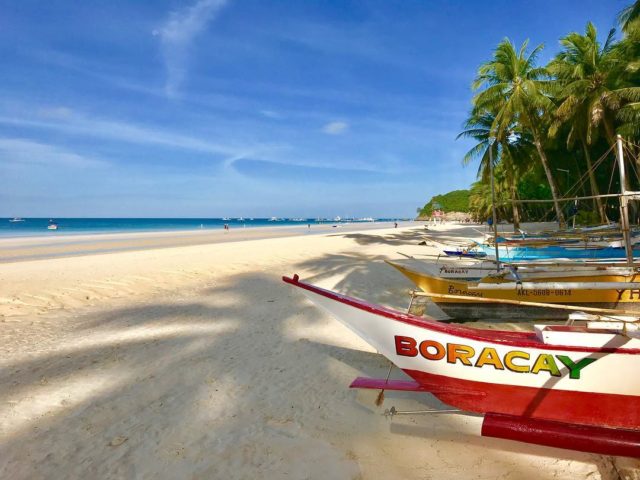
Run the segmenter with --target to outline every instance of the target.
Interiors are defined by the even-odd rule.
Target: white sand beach
[[[443,406],[429,394],[387,392],[383,407],[373,405],[377,392],[357,392],[347,387],[357,375],[385,377],[389,364],[360,338],[306,301],[299,292],[283,283],[280,276],[298,273],[302,279],[354,296],[402,310],[407,308],[410,283],[382,260],[399,257],[398,252],[427,253],[435,250],[419,244],[425,233],[423,225],[395,229],[333,230],[321,234],[182,244],[138,244],[139,237],[117,240],[135,246],[136,250],[105,253],[103,248],[73,257],[73,245],[66,245],[63,255],[34,243],[4,244],[5,250],[20,248],[20,254],[0,265],[0,478],[13,479],[205,479],[473,479],[595,479],[640,478],[638,462],[480,437],[480,417],[469,415],[398,416],[392,419],[383,417],[384,408],[411,410]],[[444,238],[479,237],[471,227],[440,226],[431,234]],[[531,325],[515,324],[500,327],[526,329]],[[120,243],[110,250],[127,250]]]

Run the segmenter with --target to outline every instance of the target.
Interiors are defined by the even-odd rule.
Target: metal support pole
[[[617,134],[617,157],[619,168],[621,193],[623,194],[620,198],[620,211],[621,217],[620,221],[625,247],[627,262],[628,266],[633,266],[633,252],[630,234],[628,205],[629,199],[625,194],[627,193],[626,180],[626,176],[623,153],[622,137]]]
[[[497,216],[496,210],[495,187],[494,183],[493,160],[493,147],[494,143],[490,138],[489,145],[490,175],[490,179],[492,199],[492,216],[493,220],[494,240],[495,252],[496,268],[499,273],[500,270],[499,252],[498,241]]]

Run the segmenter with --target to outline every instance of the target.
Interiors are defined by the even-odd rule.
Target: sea
[[[245,218],[238,218],[22,218],[18,219],[0,218],[0,237],[81,234],[164,231],[211,230],[221,230],[227,225],[231,228],[274,227],[303,225],[385,222],[394,221],[399,219],[382,218],[378,219],[335,219],[313,218]],[[47,227],[53,224],[58,225],[56,231]]]

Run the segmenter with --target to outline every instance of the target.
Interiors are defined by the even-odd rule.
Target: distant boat
[[[339,216],[336,216],[334,219],[335,222],[338,222],[342,220],[343,219]]]
[[[48,230],[56,230],[59,228],[57,223],[56,223],[51,219],[49,220],[49,224],[47,227]]]
[[[24,222],[25,220],[22,218],[18,217],[15,217],[11,219],[8,221],[12,223]]]
[[[227,217],[223,217],[222,220],[224,221],[228,221],[231,220]]]

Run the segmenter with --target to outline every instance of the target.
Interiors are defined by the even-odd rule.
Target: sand
[[[388,392],[383,407],[374,406],[375,393],[348,390],[349,382],[358,375],[386,376],[388,362],[342,325],[307,302],[299,293],[279,280],[282,275],[295,273],[316,284],[400,309],[407,309],[409,282],[382,261],[399,257],[397,252],[424,253],[434,250],[418,244],[425,234],[421,227],[357,231],[185,245],[125,251],[12,262],[0,265],[0,479],[66,478],[361,479],[497,478],[510,479],[639,478],[638,462],[479,437],[481,417],[466,415],[410,416],[387,418],[381,413],[392,405],[403,411],[443,406],[430,395]],[[442,238],[478,237],[474,229],[441,225],[433,234]]]

